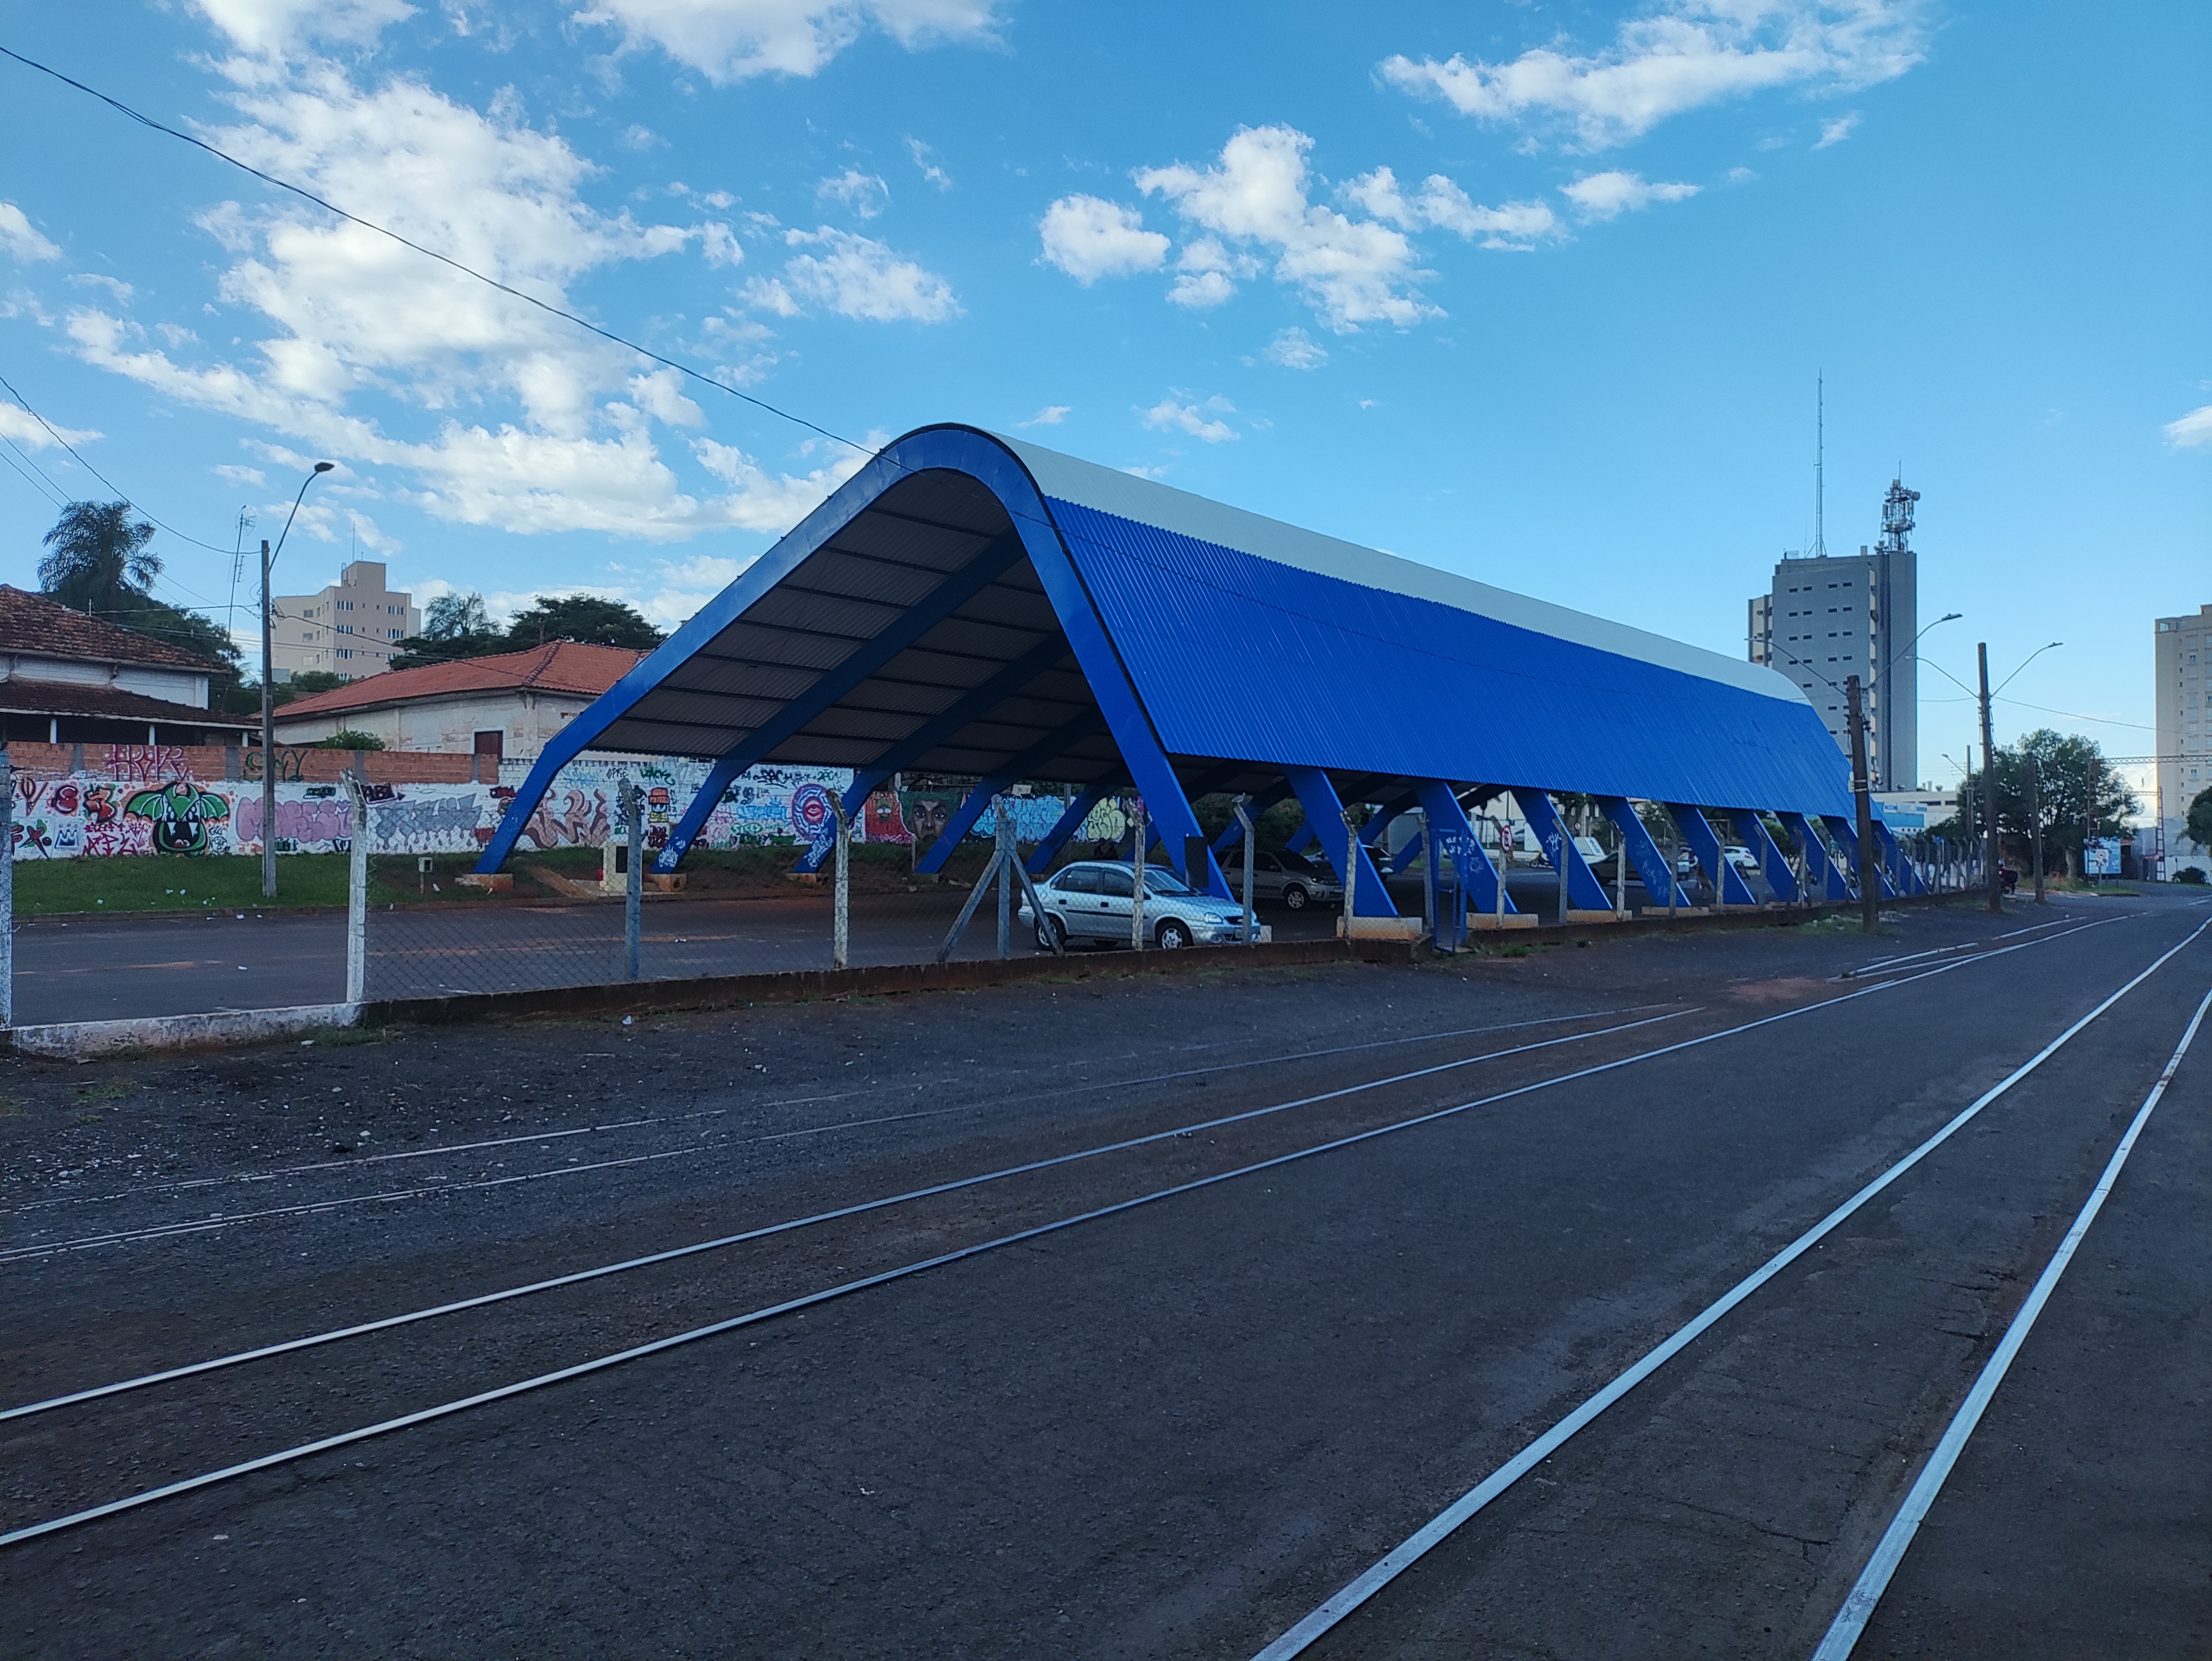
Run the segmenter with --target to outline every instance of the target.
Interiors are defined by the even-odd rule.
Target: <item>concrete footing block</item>
[[[173,1050],[236,1046],[359,1025],[361,1006],[343,1003],[101,1021],[20,1026],[5,1032],[6,1041],[15,1052],[71,1059],[86,1058],[131,1051]]]

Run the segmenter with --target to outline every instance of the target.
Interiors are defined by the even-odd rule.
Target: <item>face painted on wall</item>
[[[228,818],[231,809],[222,797],[203,790],[190,780],[173,780],[160,789],[138,792],[127,800],[123,811],[126,815],[150,821],[153,846],[155,852],[185,855],[206,853],[209,844],[207,821]]]

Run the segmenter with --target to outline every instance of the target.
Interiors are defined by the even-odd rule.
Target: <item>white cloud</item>
[[[805,475],[771,475],[743,451],[705,438],[693,441],[693,452],[706,470],[733,488],[733,521],[748,529],[780,533],[803,518],[871,459],[869,454],[844,445],[829,445],[830,459]],[[872,431],[865,440],[872,451],[888,442],[888,435]],[[818,447],[810,442],[808,452]]]
[[[701,413],[671,374],[360,228],[282,208],[254,215],[227,204],[201,219],[232,257],[219,282],[224,301],[270,324],[241,361],[154,347],[137,323],[87,307],[62,319],[64,337],[80,357],[182,403],[246,420],[313,454],[402,476],[383,491],[442,520],[523,532],[583,530],[666,540],[719,528],[785,528],[840,463],[780,476],[755,463],[731,472],[726,492],[689,491],[653,444],[654,421],[694,426]],[[246,120],[214,136],[225,149],[556,305],[575,279],[609,265],[666,253],[712,234],[599,214],[578,193],[592,168],[556,137],[455,104],[422,83],[400,78],[369,93],[356,89],[333,64],[317,60],[295,84],[264,81],[233,95]],[[422,435],[398,436],[349,407],[368,394],[430,416]],[[290,467],[291,449],[268,445],[272,464]]]
[[[1919,0],[1674,0],[1662,10],[1621,22],[1610,46],[1588,55],[1535,47],[1505,63],[1392,57],[1378,66],[1383,80],[1409,93],[1441,98],[1463,114],[1491,121],[1553,123],[1565,126],[1582,149],[1600,149],[1638,137],[1670,117],[1714,102],[1773,88],[1858,88],[1902,75],[1921,59],[1925,37]]]
[[[2166,426],[2164,431],[2169,443],[2177,447],[2212,447],[2212,405],[2207,405],[2193,411]]]
[[[1611,220],[1624,211],[1640,210],[1654,204],[1680,201],[1698,193],[1700,186],[1675,182],[1647,182],[1634,172],[1613,170],[1587,176],[1559,188],[1587,220]]]
[[[1820,137],[1813,148],[1816,149],[1824,149],[1842,142],[1850,137],[1861,120],[1861,113],[1854,111],[1838,118],[1822,121]]]
[[[1134,177],[1141,191],[1164,196],[1188,223],[1238,246],[1255,246],[1273,254],[1275,280],[1297,288],[1333,329],[1346,333],[1367,322],[1387,322],[1403,328],[1437,313],[1409,289],[1418,272],[1412,246],[1400,231],[1376,221],[1357,221],[1308,200],[1306,151],[1313,142],[1307,135],[1285,126],[1240,129],[1224,145],[1218,164],[1201,169],[1179,165],[1139,171]]]
[[[1172,302],[1193,309],[1207,308],[1226,301],[1237,293],[1233,278],[1255,277],[1262,268],[1260,262],[1249,255],[1233,254],[1214,237],[1202,237],[1188,245],[1176,262],[1178,274],[1167,298]]]
[[[811,77],[852,44],[871,23],[910,50],[941,40],[988,42],[996,38],[995,0],[593,0],[573,18],[575,21],[620,28],[623,51],[655,46],[720,85],[767,73]]]
[[[702,254],[711,266],[734,266],[743,262],[743,248],[728,225],[719,222],[708,222],[699,228]]]
[[[1219,418],[1208,418],[1206,410],[1233,413],[1234,406],[1226,399],[1217,396],[1208,399],[1203,408],[1195,404],[1179,404],[1172,393],[1152,409],[1139,412],[1146,428],[1156,429],[1168,428],[1182,431],[1210,444],[1237,441],[1242,436]]]
[[[1025,429],[1041,426],[1060,425],[1072,411],[1072,406],[1061,405],[1048,405],[1040,410],[1034,417],[1018,424]]]
[[[262,486],[266,484],[266,476],[263,470],[234,464],[223,464],[215,466],[212,470],[217,477],[230,484],[243,485]]]
[[[0,435],[35,450],[53,447],[64,442],[72,445],[88,443],[105,436],[98,431],[73,429],[57,426],[52,433],[29,411],[9,402],[0,402]]]
[[[768,285],[765,307],[787,315],[806,300],[851,318],[878,321],[912,320],[935,323],[959,315],[962,310],[947,283],[912,261],[902,259],[884,243],[824,225],[811,233],[792,230],[785,234],[787,246],[820,247],[822,254],[799,254],[787,261],[781,281]]]
[[[61,249],[35,229],[21,207],[10,202],[0,201],[0,246],[18,261],[47,260],[59,259]]]
[[[915,165],[921,173],[925,181],[935,185],[941,192],[949,191],[953,187],[953,180],[933,159],[934,152],[932,147],[910,135],[905,141]]]
[[[1164,264],[1171,242],[1166,235],[1144,229],[1139,210],[1095,197],[1079,194],[1060,198],[1050,204],[1039,223],[1043,259],[1087,287],[1101,277],[1155,270]]]
[[[1353,179],[1341,192],[1345,198],[1377,217],[1411,230],[1429,227],[1453,232],[1467,240],[1480,237],[1483,247],[1524,251],[1540,240],[1559,234],[1560,228],[1550,206],[1539,200],[1510,202],[1497,209],[1475,204],[1458,184],[1441,174],[1430,175],[1413,198],[1403,194],[1391,168],[1383,167]]]
[[[201,12],[242,52],[258,57],[275,57],[308,40],[363,46],[371,45],[384,27],[414,15],[416,9],[401,0],[194,0]]]
[[[1280,367],[1302,371],[1316,369],[1327,361],[1327,352],[1319,344],[1313,341],[1303,328],[1291,327],[1279,332],[1263,352],[1267,360]]]
[[[865,221],[878,216],[888,204],[889,192],[885,182],[878,176],[863,173],[849,167],[842,174],[820,180],[816,190],[817,199],[840,204],[857,218]]]

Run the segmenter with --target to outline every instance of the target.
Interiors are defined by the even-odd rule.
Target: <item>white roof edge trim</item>
[[[1438,603],[1536,632],[1781,700],[1811,706],[1800,688],[1780,672],[1354,544],[995,433],[990,434],[1026,465],[1042,494],[1320,575]]]

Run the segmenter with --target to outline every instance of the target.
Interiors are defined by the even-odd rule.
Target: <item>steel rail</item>
[[[23,1202],[12,1208],[17,1214],[61,1206],[100,1204],[236,1183],[274,1181],[285,1177],[362,1169],[374,1165],[427,1158],[727,1116],[736,1108],[720,1108],[683,1114],[649,1116],[470,1142],[456,1143],[212,1177],[185,1178],[100,1195],[69,1196]],[[1668,1007],[1665,1001],[1516,1021],[1431,1031],[1154,1074],[1071,1084],[1054,1080],[1054,1092],[1062,1098],[1110,1089],[1124,1089],[1224,1072],[1333,1057],[1340,1055],[1607,1017]],[[848,1120],[734,1139],[719,1146],[738,1147],[983,1110],[1032,1098],[1010,1093],[943,1108]],[[891,1086],[878,1079],[872,1086],[824,1094],[785,1098],[770,1105],[789,1108],[875,1094]],[[915,1081],[911,1089],[958,1082],[955,1075],[941,1074]],[[0,1249],[0,1256],[32,1249],[29,1243]],[[182,1219],[179,1226],[198,1220]]]
[[[1642,1028],[1698,1012],[1694,1008],[1508,1048],[1137,1136],[765,1225],[760,1227],[422,1309],[312,1335],[0,1410],[1,1423],[70,1405],[545,1292],[1007,1179],[1443,1074],[1468,1066]],[[501,1181],[528,1180],[521,1175]]]
[[[2193,930],[1935,1132],[1655,1347],[1260,1652],[1254,1661],[1286,1661],[1301,1654],[1744,1301],[1929,1155],[2212,926],[2209,921]],[[1877,983],[1870,990],[1895,986],[1989,959],[1989,952],[1923,971],[1904,980]],[[2003,949],[2007,952],[2067,937],[2060,934]]]
[[[2212,990],[2197,1006],[2175,1050],[2123,1135],[2087,1201],[1944,1433],[1813,1655],[1813,1661],[1847,1661],[1923,1522],[2047,1302],[2115,1184],[2140,1135],[2172,1081],[2212,1007]]]
[[[942,1253],[702,1326],[450,1402],[184,1479],[87,1509],[0,1534],[0,1549],[265,1469],[556,1384],[746,1327],[1000,1250],[1170,1199],[1442,1121],[1558,1086],[1601,1075],[1662,1056],[1677,1054],[1803,1015],[1875,995],[2015,951],[2026,950],[2060,937],[2046,936],[1992,953],[1934,967],[1902,979],[1881,982],[1860,989],[1655,1049],[1551,1077],[1313,1145],[1283,1154],[1154,1190],[1148,1193]],[[51,1408],[208,1369],[212,1366],[233,1364],[228,1358],[139,1379],[7,1411],[0,1418],[17,1417]],[[414,1318],[423,1318],[441,1309],[414,1317],[396,1317],[333,1335],[328,1341]],[[301,1347],[304,1341],[294,1341],[289,1344],[239,1356],[239,1361]],[[1225,1124],[1256,1117],[1280,1108],[1256,1110],[1210,1123]],[[447,1307],[454,1310],[497,1299],[499,1293],[466,1301]],[[1133,1146],[1185,1133],[1165,1132],[1118,1146]],[[1454,1063],[1401,1076],[1418,1077],[1449,1069]],[[1356,1092],[1368,1086],[1322,1095],[1316,1100]],[[1542,1048],[1588,1035],[1575,1036],[1523,1048]],[[1040,1163],[1036,1168],[1085,1156],[1078,1154]],[[967,1179],[945,1187],[972,1187],[978,1179]],[[848,1209],[870,1210],[884,1202],[878,1202]],[[765,1232],[781,1232],[783,1227],[804,1226],[805,1220]],[[679,1249],[672,1256],[710,1246]],[[574,1279],[592,1278],[594,1272],[587,1271]],[[1924,1149],[1908,1157],[1914,1161],[1922,1156]],[[1656,1020],[1676,1019],[1670,1014]]]

